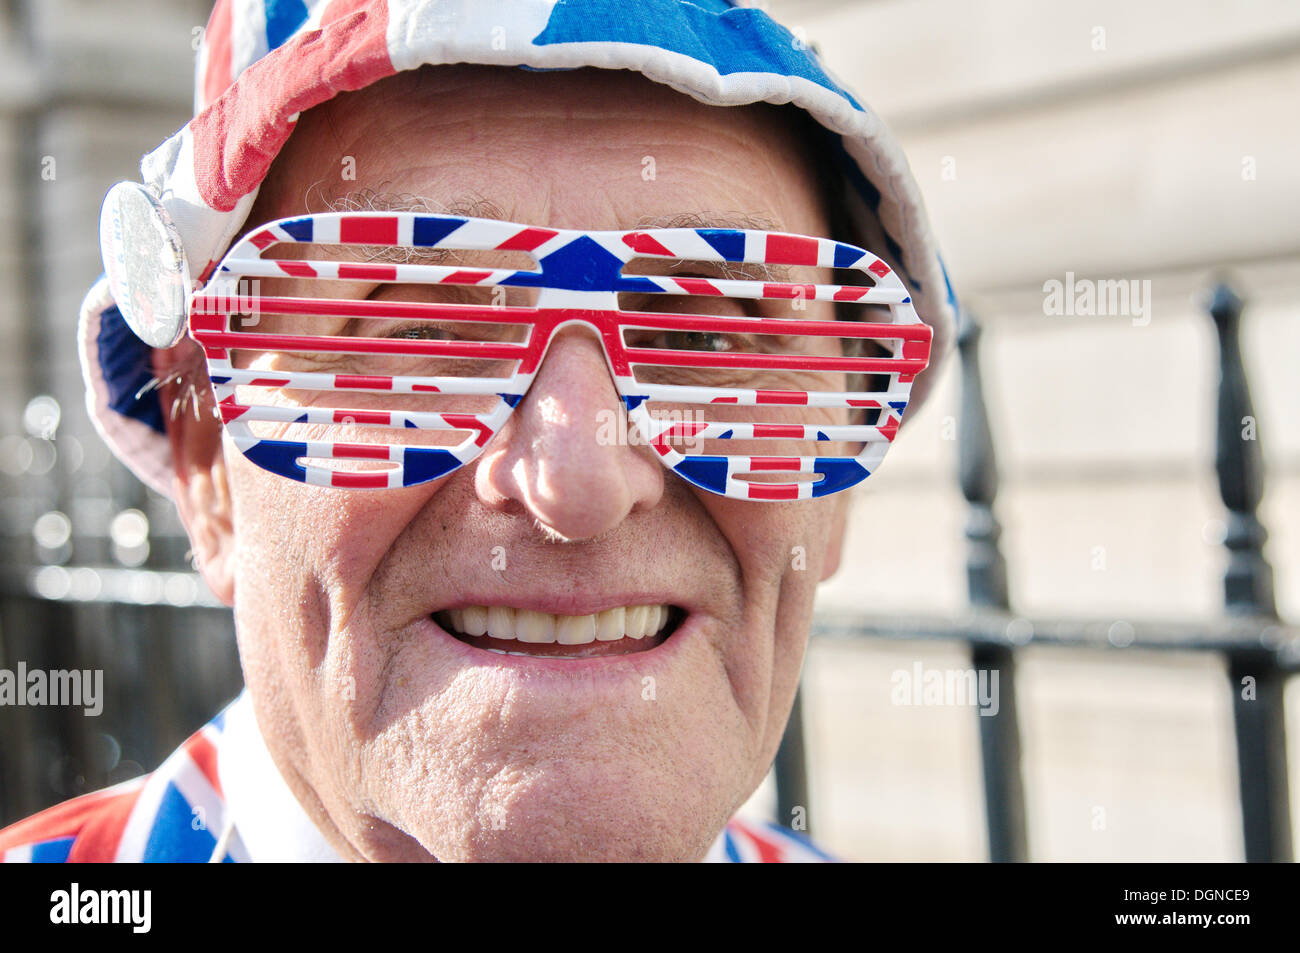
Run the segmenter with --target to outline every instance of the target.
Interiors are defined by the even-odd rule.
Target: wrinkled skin
[[[435,483],[394,491],[366,492],[313,488],[261,471],[242,457],[211,418],[180,414],[171,422],[178,502],[207,583],[234,609],[243,666],[261,730],[282,776],[335,849],[353,860],[699,860],[769,768],[792,704],[818,582],[836,570],[848,494],[810,502],[750,503],[697,491],[663,467],[645,446],[605,446],[595,438],[598,413],[620,410],[596,337],[572,328],[556,338],[530,393],[478,460]],[[479,67],[446,67],[399,75],[306,112],[264,185],[248,225],[312,210],[358,188],[424,197],[434,209],[486,198],[507,220],[543,226],[614,229],[681,215],[749,217],[797,234],[829,234],[820,193],[794,126],[777,107],[712,108],[621,70],[539,74]],[[430,621],[431,611],[465,601],[580,612],[623,604],[667,602],[690,610],[688,624],[652,651],[595,661],[545,663],[484,653],[455,640]],[[343,156],[355,157],[356,181],[339,177]],[[655,180],[642,179],[645,155],[655,156]],[[507,569],[493,569],[493,547],[503,547]]]

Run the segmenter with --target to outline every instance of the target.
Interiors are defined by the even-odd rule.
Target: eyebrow
[[[772,219],[760,215],[732,212],[712,212],[700,213],[684,212],[665,216],[647,216],[640,219],[634,224],[633,229],[654,228],[672,229],[677,228],[720,228],[744,230],[773,231],[782,231]]]
[[[482,195],[467,192],[448,204],[414,193],[394,193],[362,189],[349,192],[327,203],[327,211],[420,212],[506,221],[510,218],[499,205]],[[758,214],[734,212],[686,212],[657,216],[642,216],[628,230],[652,228],[702,228],[713,227],[746,230],[783,231],[773,219]]]

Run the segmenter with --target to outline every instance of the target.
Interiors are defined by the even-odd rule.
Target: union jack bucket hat
[[[142,160],[143,202],[158,210],[159,254],[134,271],[121,265],[121,237],[101,230],[107,273],[92,286],[82,304],[77,338],[92,422],[117,456],[145,483],[167,497],[173,492],[171,455],[158,391],[149,386],[165,363],[154,352],[175,340],[145,341],[139,334],[140,316],[188,293],[190,279],[207,278],[242,230],[263,180],[302,112],[337,95],[423,65],[476,64],[541,70],[593,68],[632,70],[708,105],[794,104],[831,133],[823,161],[844,180],[850,234],[831,236],[875,251],[901,279],[920,319],[934,331],[930,367],[918,376],[911,392],[912,414],[930,390],[954,333],[956,303],[915,182],[901,149],[877,116],[820,63],[814,50],[763,11],[723,0],[218,0],[205,31],[196,68],[195,118]],[[136,331],[128,327],[122,312],[134,308]],[[114,299],[144,294],[144,306]]]

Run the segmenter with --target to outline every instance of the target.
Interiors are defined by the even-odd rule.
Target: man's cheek
[[[738,502],[745,510],[729,510],[724,521],[719,521],[731,542],[736,557],[750,578],[749,585],[777,584],[790,573],[810,576],[814,585],[819,579],[834,521],[842,510],[835,498],[785,503]]]

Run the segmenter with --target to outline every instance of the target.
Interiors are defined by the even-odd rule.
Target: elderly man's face
[[[797,684],[816,585],[838,562],[846,495],[808,502],[766,503],[730,500],[696,490],[663,467],[647,448],[599,440],[599,422],[621,408],[595,335],[571,328],[557,336],[527,397],[479,459],[440,481],[402,490],[367,492],[313,488],[266,473],[217,439],[213,423],[174,422],[180,505],[210,585],[234,604],[242,659],[261,728],[275,761],[308,812],[343,856],[356,859],[531,860],[561,859],[700,860],[729,817],[761,781],[774,756]],[[829,230],[803,146],[773,107],[711,108],[629,72],[595,71],[548,74],[459,66],[403,74],[309,111],[275,164],[248,225],[304,212],[358,189],[420,198],[435,212],[485,200],[509,221],[566,228],[624,229],[689,214],[706,221],[766,220],[779,230],[817,235]],[[473,604],[577,616],[636,605],[676,607],[672,634],[599,643],[600,657],[560,659],[496,654],[452,635],[440,610]],[[655,176],[643,177],[646,155],[653,156]]]

